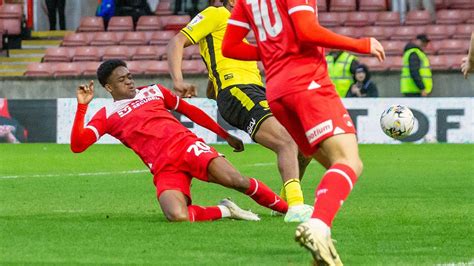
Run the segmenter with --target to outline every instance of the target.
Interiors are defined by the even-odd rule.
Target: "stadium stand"
[[[321,24],[335,32],[353,37],[372,36],[382,41],[388,60],[382,65],[374,58],[361,55],[360,60],[365,63],[374,71],[399,70],[401,66],[401,57],[406,43],[414,38],[417,34],[426,33],[432,41],[426,51],[433,60],[433,69],[440,70],[452,69],[458,67],[452,58],[458,58],[467,51],[467,41],[474,29],[474,2],[470,0],[436,0],[436,22],[432,23],[430,15],[427,11],[411,11],[407,13],[405,21],[401,22],[399,13],[389,11],[391,1],[383,0],[328,0],[318,2],[319,20]],[[25,75],[34,76],[95,75],[95,69],[100,61],[112,58],[126,59],[134,74],[168,74],[166,59],[166,46],[172,37],[192,19],[187,15],[172,15],[171,1],[159,1],[154,16],[140,16],[135,28],[131,16],[111,17],[107,29],[104,28],[104,20],[100,17],[82,17],[76,32],[66,34],[58,47],[51,47],[45,50],[42,63],[32,63],[26,70]],[[20,5],[9,5],[5,4],[0,7],[0,34],[19,34],[21,30],[21,22],[22,10]],[[185,73],[206,73],[205,66],[200,60],[199,48],[195,45],[185,49],[184,54],[183,69]],[[251,31],[247,37],[251,43],[255,41],[255,35]],[[55,63],[59,65],[51,68]]]

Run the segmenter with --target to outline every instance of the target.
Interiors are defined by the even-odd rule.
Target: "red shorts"
[[[273,114],[277,119],[287,130],[298,145],[301,151],[307,156],[313,155],[317,150],[319,143],[333,135],[356,132],[352,121],[335,90],[333,85],[329,85],[310,90],[306,89],[300,92],[286,95],[268,103]]]
[[[189,138],[183,145],[182,152],[177,153],[175,158],[170,158],[169,163],[160,169],[154,176],[154,182],[158,198],[165,190],[175,190],[180,191],[190,199],[191,199],[190,187],[192,178],[194,177],[203,181],[208,181],[208,166],[211,160],[221,155],[213,148],[209,146],[200,138]]]

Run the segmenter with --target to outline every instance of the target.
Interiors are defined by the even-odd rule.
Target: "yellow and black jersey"
[[[224,7],[208,7],[191,20],[181,31],[193,44],[199,43],[201,57],[204,61],[207,67],[209,74],[209,79],[213,82],[215,91],[217,96],[219,90],[231,86],[241,84],[253,84],[263,86],[261,77],[255,61],[241,61],[223,57],[221,50],[223,38],[227,27],[227,21],[230,16],[230,12]]]

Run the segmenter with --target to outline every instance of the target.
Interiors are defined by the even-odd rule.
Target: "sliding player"
[[[243,151],[243,145],[241,141],[228,133],[200,109],[183,101],[164,87],[158,84],[135,88],[133,79],[125,63],[120,60],[108,60],[101,64],[97,71],[98,78],[102,86],[110,93],[114,100],[113,104],[104,107],[96,113],[85,128],[84,119],[88,105],[94,96],[93,80],[89,85],[81,85],[77,90],[78,107],[71,135],[71,148],[73,152],[82,152],[94,143],[105,134],[110,134],[134,151],[149,168],[154,177],[158,200],[167,219],[171,221],[197,221],[212,220],[228,217],[249,220],[259,220],[258,216],[248,211],[241,210],[238,206],[229,200],[224,200],[216,207],[203,207],[191,204],[190,184],[193,177],[203,181],[216,183],[239,191],[248,195],[259,204],[279,212],[286,213],[288,206],[286,202],[282,200],[263,183],[253,178],[244,177],[225,159],[213,148],[209,146],[179,122],[168,110],[175,110],[185,115],[198,124],[214,132],[224,139],[237,151]]]
[[[359,157],[357,141],[353,124],[334,88],[328,76],[323,47],[327,47],[374,55],[381,61],[385,58],[383,47],[374,38],[354,39],[336,34],[320,26],[317,20],[317,6],[315,0],[243,0],[237,2],[232,13],[223,42],[222,52],[224,56],[244,60],[262,60],[267,74],[267,100],[274,115],[293,137],[302,152],[308,156],[323,156],[329,161],[330,167],[324,175],[315,193],[316,198],[312,218],[297,227],[295,238],[312,253],[316,263],[324,265],[343,265],[331,240],[331,227],[334,217],[349,194],[362,170],[362,163]],[[251,28],[255,33],[258,47],[247,44],[243,39]]]

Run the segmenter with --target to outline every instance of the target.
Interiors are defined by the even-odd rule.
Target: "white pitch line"
[[[0,176],[0,179],[6,179],[27,178],[31,178],[50,177],[61,177],[82,176],[94,176],[111,175],[115,175],[120,174],[118,175],[127,174],[137,174],[146,173],[150,171],[148,170],[130,170],[128,171],[104,172],[96,172],[80,173],[58,174],[46,174],[24,175],[18,175],[4,176]]]

